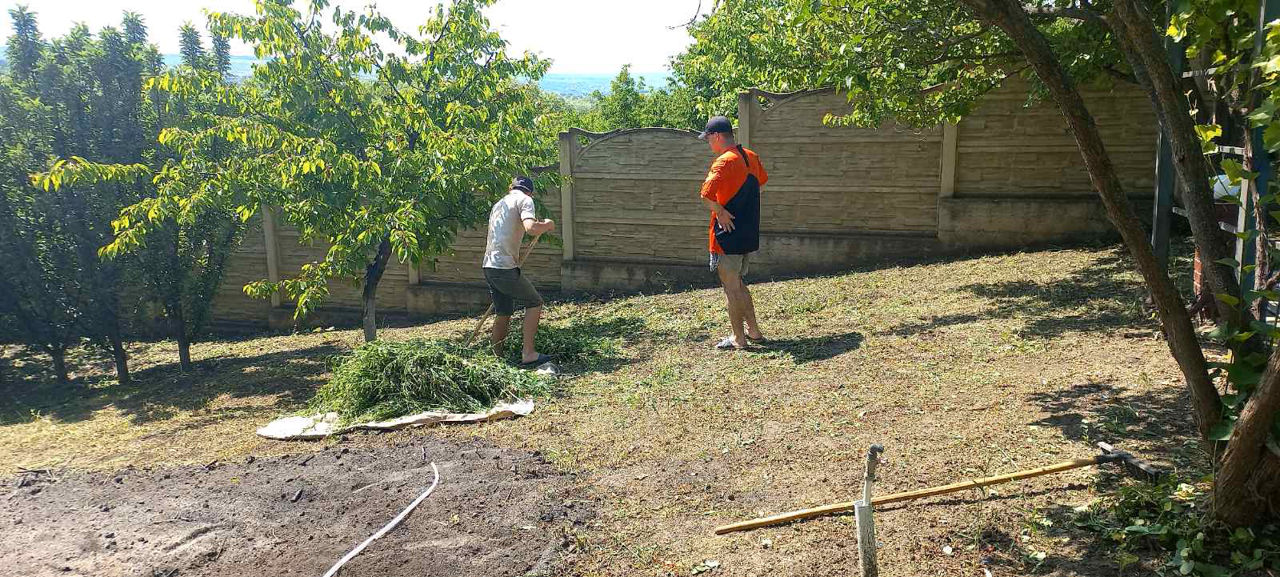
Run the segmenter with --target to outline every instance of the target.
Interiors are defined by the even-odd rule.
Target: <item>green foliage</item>
[[[833,122],[875,126],[888,119],[915,126],[931,126],[960,118],[982,96],[1008,77],[1023,74],[1034,80],[1020,54],[998,29],[979,23],[960,2],[931,0],[724,0],[711,15],[690,28],[696,43],[672,62],[676,80],[697,95],[703,112],[734,110],[737,91],[755,86],[778,93],[831,86],[847,94],[850,104],[849,114],[832,118]],[[1128,74],[1115,43],[1097,22],[1045,18],[1039,29],[1048,38],[1067,69],[1077,81],[1089,82],[1108,74],[1122,77]],[[1028,97],[1040,96],[1037,83]]]
[[[552,383],[535,373],[518,369],[476,347],[470,349],[448,341],[416,339],[402,342],[376,341],[362,345],[338,363],[329,382],[318,390],[310,406],[313,411],[337,412],[344,423],[387,419],[425,411],[478,412],[491,408],[498,401],[547,395]]]
[[[645,320],[639,317],[621,316],[608,317],[588,316],[577,316],[570,320],[543,320],[536,335],[535,347],[539,352],[553,356],[556,362],[565,365],[591,366],[621,357],[622,353],[623,335],[639,334],[645,330]],[[512,362],[519,362],[522,340],[517,319],[512,321],[513,329],[505,342],[506,358]]]
[[[548,64],[531,55],[513,56],[481,12],[488,0],[461,0],[437,7],[416,34],[401,30],[373,9],[358,13],[330,7],[324,0],[311,0],[299,10],[284,1],[259,2],[254,15],[209,14],[213,37],[234,37],[250,45],[261,60],[250,79],[239,85],[228,85],[178,69],[150,79],[148,85],[179,101],[199,96],[220,104],[195,126],[169,122],[157,140],[173,154],[152,174],[158,195],[132,206],[115,221],[116,236],[106,250],[125,253],[138,249],[146,233],[168,221],[189,222],[203,206],[230,206],[246,220],[264,206],[275,206],[306,242],[322,242],[330,247],[322,260],[303,265],[297,275],[275,284],[264,280],[246,286],[248,295],[264,297],[281,291],[296,302],[296,314],[305,316],[326,298],[330,278],[361,278],[374,291],[383,270],[374,264],[393,256],[402,262],[422,262],[448,250],[458,229],[480,221],[491,197],[503,193],[511,175],[551,161],[555,147],[539,140],[549,119],[541,115],[526,81],[540,79]],[[94,169],[79,163],[70,163],[41,177],[71,182],[94,177]],[[237,155],[222,154],[227,142],[237,146]]]
[[[1209,0],[1202,2],[1174,1],[1172,16],[1166,34],[1186,46],[1188,58],[1199,68],[1209,69],[1205,83],[1206,97],[1224,102],[1228,109],[1240,110],[1249,128],[1262,132],[1262,150],[1254,150],[1255,155],[1280,152],[1280,21],[1271,21],[1260,27],[1257,18],[1259,3],[1255,0]],[[1223,419],[1211,432],[1211,440],[1228,441],[1234,431],[1236,421],[1259,383],[1269,359],[1259,352],[1259,343],[1275,343],[1280,336],[1276,327],[1254,320],[1250,325],[1224,324],[1210,336],[1228,347],[1231,353],[1225,362],[1211,364],[1215,374],[1227,387],[1227,394],[1223,395]],[[1247,186],[1252,199],[1228,196],[1224,200],[1243,208],[1246,200],[1252,200],[1261,219],[1256,230],[1237,233],[1238,238],[1257,241],[1264,249],[1266,256],[1247,268],[1234,260],[1220,262],[1255,275],[1255,286],[1244,286],[1240,295],[1217,294],[1217,299],[1238,310],[1263,311],[1267,302],[1280,302],[1280,295],[1274,289],[1278,278],[1275,272],[1280,256],[1274,245],[1274,232],[1280,224],[1280,206],[1276,195],[1280,188],[1273,179],[1270,190],[1261,191],[1255,186]],[[1257,177],[1259,172],[1248,168],[1238,159],[1224,155],[1216,158],[1219,169],[1234,187]],[[1213,152],[1223,127],[1211,124],[1195,126],[1205,153]],[[1273,435],[1270,442],[1274,444],[1280,436]]]
[[[1112,498],[1097,503],[1077,516],[1076,525],[1098,533],[1115,544],[1113,558],[1122,568],[1139,560],[1138,553],[1154,550],[1169,554],[1164,569],[1165,574],[1213,577],[1280,569],[1280,527],[1274,524],[1250,528],[1243,527],[1232,529],[1211,521],[1206,509],[1209,499],[1202,484],[1168,481],[1159,485],[1133,485],[1124,487]]]
[[[6,54],[11,76],[21,82],[34,82],[36,71],[43,49],[43,43],[40,37],[35,15],[25,6],[19,6],[8,11],[13,23],[13,34],[7,39]]]
[[[6,124],[5,155],[3,224],[4,262],[2,272],[26,341],[51,353],[61,374],[61,354],[73,339],[82,335],[112,345],[121,380],[128,378],[122,339],[122,318],[133,304],[122,289],[128,277],[127,263],[102,260],[96,250],[111,238],[110,222],[120,209],[145,194],[146,183],[134,182],[103,185],[92,183],[63,187],[32,187],[27,174],[46,167],[52,157],[90,157],[115,164],[147,162],[156,119],[142,92],[142,76],[154,73],[159,57],[146,42],[146,30],[137,16],[125,15],[123,29],[105,28],[95,37],[83,26],[74,27],[66,36],[47,43],[40,39],[33,14],[23,9],[11,11],[17,37],[9,46],[13,74],[4,78],[4,109],[0,122]]]
[[[612,82],[608,93],[596,91],[590,95],[590,110],[580,119],[583,123],[577,127],[599,132],[622,129],[646,127],[662,127],[688,129],[702,126],[706,119],[700,113],[692,98],[691,92],[676,83],[664,89],[647,86],[644,80],[630,75],[630,65],[625,65]]]
[[[7,318],[6,337],[32,346],[53,356],[57,365],[67,349],[78,341],[80,333],[79,318],[81,308],[77,288],[78,265],[77,256],[68,244],[73,235],[60,213],[56,199],[44,196],[27,184],[26,174],[42,167],[50,152],[47,136],[50,132],[44,107],[23,94],[9,76],[0,76],[0,141],[5,145],[0,150],[0,255],[0,292],[6,296],[0,299],[0,315]]]

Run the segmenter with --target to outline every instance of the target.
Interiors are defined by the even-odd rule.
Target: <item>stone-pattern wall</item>
[[[1008,197],[1036,198],[1096,197],[1076,144],[1061,113],[1051,102],[1042,102],[1027,108],[1027,86],[1023,81],[1012,80],[1005,86],[985,96],[979,105],[958,124],[956,196],[977,198]],[[1117,86],[1110,90],[1090,89],[1083,94],[1125,187],[1131,195],[1149,198],[1154,188],[1154,151],[1158,128],[1148,100],[1137,87]]]
[[[937,204],[940,163],[940,130],[934,129],[919,131],[887,124],[878,128],[833,127],[823,124],[823,116],[847,107],[846,98],[831,91],[814,91],[780,99],[767,108],[749,111],[748,145],[759,154],[771,177],[762,201],[762,227],[772,232],[813,232],[854,234],[872,231],[918,232],[931,233],[937,230]]]
[[[947,252],[1018,248],[1039,243],[1076,241],[1112,234],[1065,121],[1051,102],[1026,106],[1026,85],[1016,80],[987,96],[958,126],[917,130],[888,123],[875,129],[829,126],[822,119],[847,109],[845,97],[827,89],[781,96],[754,90],[739,96],[739,138],[759,154],[771,178],[762,193],[762,248],[751,264],[754,277],[838,270],[869,261]],[[651,128],[595,134],[572,130],[561,136],[561,168],[565,189],[539,194],[540,209],[558,221],[565,248],[543,241],[524,271],[544,291],[596,291],[715,282],[706,267],[708,215],[697,195],[714,155],[694,132]],[[461,232],[452,252],[420,270],[392,262],[379,288],[378,309],[391,317],[480,312],[489,302],[479,266],[486,232],[481,229]],[[321,257],[325,248],[299,243],[295,231],[281,225],[269,242],[256,222],[236,252],[214,308],[218,323],[239,326],[282,326],[289,323],[290,305],[246,298],[241,290],[244,283],[267,277],[266,253],[276,247],[280,276],[290,276],[304,263]],[[1085,94],[1124,184],[1137,202],[1145,199],[1153,188],[1156,124],[1146,98],[1136,88],[1090,88]],[[325,313],[352,315],[360,310],[359,285],[335,281]]]
[[[706,260],[706,231],[710,217],[699,199],[700,187],[714,156],[706,143],[698,140],[693,132],[660,129],[642,129],[597,136],[583,136],[589,141],[572,152],[572,191],[574,199],[573,215],[575,258],[626,261],[695,264]]]

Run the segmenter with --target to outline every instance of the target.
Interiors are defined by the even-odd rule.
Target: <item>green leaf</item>
[[[1240,262],[1233,258],[1222,258],[1213,262],[1234,268],[1240,268]]]
[[[1213,141],[1222,135],[1222,127],[1216,124],[1196,125],[1195,130],[1201,142],[1203,152],[1207,154],[1213,151],[1217,145]]]
[[[1208,440],[1221,441],[1225,441],[1230,438],[1234,430],[1236,422],[1234,418],[1223,418],[1209,430]]]
[[[1272,121],[1265,129],[1263,134],[1264,146],[1268,151],[1274,152],[1280,149],[1280,122]]]
[[[1218,293],[1214,295],[1216,299],[1230,306],[1237,306],[1241,303],[1240,299],[1234,296],[1224,293]]]
[[[1194,562],[1195,570],[1201,575],[1205,577],[1229,577],[1231,573],[1226,569],[1220,566],[1212,564],[1200,562]]]
[[[1226,325],[1218,325],[1206,335],[1211,339],[1217,341],[1224,341],[1230,339],[1233,334],[1235,334],[1235,331]],[[1214,363],[1222,368],[1229,368],[1230,364]]]

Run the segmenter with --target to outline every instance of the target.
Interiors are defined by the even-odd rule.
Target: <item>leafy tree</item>
[[[200,32],[189,21],[181,26],[179,32],[180,52],[183,64],[192,68],[202,68],[206,57],[200,36]]]
[[[192,207],[184,219],[167,220],[150,230],[135,254],[141,269],[147,271],[141,282],[148,288],[148,297],[156,300],[163,309],[169,332],[178,344],[180,367],[184,372],[192,369],[190,348],[205,328],[228,261],[246,228],[244,219],[237,215],[233,206],[226,203],[208,202]],[[168,98],[157,92],[154,105],[160,123],[196,130],[205,129],[216,115],[228,111],[212,97],[216,92],[198,92],[183,98]],[[217,54],[207,55],[202,45],[199,32],[188,24],[180,30],[185,64],[177,73],[230,90],[236,90],[227,77]],[[210,160],[215,161],[240,152],[235,143],[217,142],[209,147]],[[157,168],[170,158],[170,151],[158,146],[149,165]],[[121,258],[119,251],[107,250],[103,253],[110,258]]]
[[[211,33],[212,53],[212,62],[214,71],[221,77],[225,79],[229,79],[231,66],[230,59],[230,44],[226,35],[218,32]]]
[[[9,150],[3,232],[6,248],[5,281],[15,298],[12,315],[21,320],[28,342],[53,354],[55,370],[64,381],[67,375],[63,354],[79,335],[111,349],[120,383],[129,382],[127,354],[124,347],[122,322],[127,313],[124,264],[102,260],[96,250],[112,237],[111,220],[122,207],[136,200],[141,188],[136,185],[108,184],[36,189],[22,172],[37,168],[58,156],[91,155],[113,162],[136,162],[142,159],[150,136],[141,90],[142,76],[159,62],[158,54],[145,44],[146,30],[139,17],[127,13],[123,21],[125,32],[106,27],[96,38],[82,25],[48,44],[40,41],[34,14],[19,8],[10,13],[20,40],[9,46],[17,64],[12,79],[6,80],[5,117],[18,145]]]
[[[34,82],[36,69],[43,47],[43,42],[40,37],[36,20],[36,15],[25,6],[19,6],[9,11],[13,26],[13,33],[10,37],[6,49],[6,53],[11,75],[20,82]]]
[[[29,185],[27,175],[45,165],[50,154],[47,112],[38,102],[27,97],[8,76],[0,76],[0,141],[6,143],[0,158],[0,255],[0,292],[7,296],[0,300],[0,318],[9,321],[7,334],[17,340],[50,355],[56,377],[63,382],[69,381],[66,351],[79,342],[80,332],[76,255],[70,248],[73,239],[56,198],[44,196]]]
[[[643,78],[632,76],[629,65],[625,65],[612,81],[608,92],[595,91],[590,95],[591,105],[587,113],[582,116],[579,127],[600,132],[619,129],[646,127],[690,128],[702,125],[705,121],[687,89],[675,84],[663,89],[648,86]]]
[[[1032,80],[1031,98],[1049,98],[1059,106],[1079,146],[1092,181],[1152,295],[1172,353],[1186,380],[1199,430],[1206,440],[1228,440],[1215,490],[1218,518],[1244,524],[1280,506],[1280,456],[1265,448],[1280,436],[1280,357],[1273,356],[1263,376],[1256,367],[1265,364],[1250,310],[1239,306],[1241,293],[1218,235],[1199,134],[1213,135],[1212,127],[1195,127],[1159,40],[1164,27],[1152,13],[1163,13],[1163,7],[1133,0],[1063,2],[1008,0],[827,0],[723,0],[712,15],[691,26],[697,44],[676,59],[677,77],[689,85],[729,94],[751,85],[779,89],[833,85],[849,94],[850,112],[832,122],[874,125],[887,118],[922,126],[957,120],[985,93],[1019,73]],[[1182,299],[1153,256],[1144,231],[1122,187],[1077,83],[1107,79],[1134,83],[1145,90],[1174,148],[1175,166],[1196,244],[1207,263],[1206,272],[1235,361],[1222,367],[1235,391],[1220,396]],[[1174,34],[1195,28],[1211,36],[1233,25],[1251,26],[1245,13],[1258,7],[1247,0],[1219,0],[1203,3],[1179,3]],[[1229,66],[1247,36],[1236,29],[1233,42],[1208,42],[1216,51],[1200,49]],[[1271,127],[1275,106],[1254,121]]]
[[[106,251],[123,253],[137,249],[149,232],[168,220],[189,221],[195,208],[209,204],[234,206],[244,220],[264,206],[275,206],[305,241],[322,241],[330,247],[323,259],[304,265],[296,276],[276,283],[261,280],[246,287],[248,294],[265,297],[280,290],[296,301],[297,315],[305,315],[326,298],[331,278],[361,278],[365,339],[376,339],[375,292],[391,257],[416,263],[448,249],[458,228],[479,222],[487,206],[474,192],[501,193],[512,174],[549,161],[534,129],[539,117],[524,81],[539,79],[548,65],[530,54],[513,58],[481,12],[488,0],[461,0],[437,7],[417,34],[402,31],[373,9],[361,13],[329,8],[326,0],[310,0],[299,10],[280,0],[258,2],[255,15],[209,14],[211,30],[251,44],[263,63],[256,65],[251,79],[236,89],[179,72],[161,74],[152,85],[178,98],[204,92],[228,108],[210,115],[203,127],[167,126],[158,139],[175,154],[155,172],[140,164],[111,166],[74,160],[41,177],[42,182],[126,181],[145,175],[155,180],[158,194],[131,206],[115,223],[117,234]],[[222,156],[215,144],[239,142],[240,154]]]

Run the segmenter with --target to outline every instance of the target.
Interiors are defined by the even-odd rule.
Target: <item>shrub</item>
[[[1163,573],[1175,575],[1197,575],[1207,577],[1238,575],[1270,574],[1267,570],[1280,570],[1280,527],[1273,524],[1249,528],[1241,527],[1232,529],[1212,519],[1207,510],[1209,498],[1205,491],[1208,483],[1194,484],[1174,480],[1157,485],[1141,484],[1124,487],[1113,498],[1102,501],[1082,513],[1075,522],[1078,526],[1101,533],[1115,544],[1114,557],[1122,569],[1139,560],[1138,552],[1156,550],[1168,554]]]

